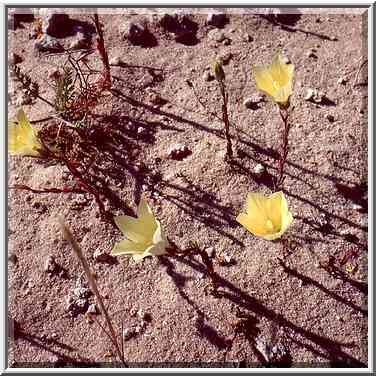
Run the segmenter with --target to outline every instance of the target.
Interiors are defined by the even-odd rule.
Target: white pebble
[[[361,211],[363,210],[363,207],[361,205],[357,204],[353,204],[351,208],[354,210]]]
[[[116,56],[115,56],[111,58],[109,62],[110,65],[115,65],[113,66],[120,65],[123,63],[123,62],[121,58],[122,57]]]
[[[254,170],[255,174],[260,175],[264,173],[265,171],[265,167],[261,164],[257,164],[254,168]]]
[[[88,307],[87,312],[87,313],[94,314],[98,313],[97,312],[96,305],[94,304],[92,304]]]

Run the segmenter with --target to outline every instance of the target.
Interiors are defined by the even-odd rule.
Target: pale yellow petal
[[[280,88],[287,84],[289,80],[289,76],[288,71],[286,68],[287,64],[286,65],[283,61],[282,55],[279,53],[273,57],[272,63],[270,69],[270,73],[274,82],[275,82],[276,87]]]
[[[140,219],[146,217],[150,217],[154,218],[152,211],[144,197],[142,196],[140,200],[140,202],[137,209],[137,217]]]
[[[277,89],[275,86],[273,78],[268,67],[264,67],[260,66],[262,67],[255,67],[253,68],[254,76],[256,81],[256,85],[258,90],[263,92],[268,95],[273,97]]]
[[[157,228],[153,236],[153,244],[163,243],[167,249],[170,245],[166,236],[165,235],[160,223],[158,220],[156,220]]]
[[[267,240],[274,240],[281,237],[293,221],[292,216],[288,209],[287,201],[284,196],[283,192],[277,192],[267,197],[258,193],[249,193],[247,196],[246,208],[247,214],[242,213],[235,219],[246,228],[250,232],[256,236],[262,237]]]
[[[21,108],[17,114],[18,123],[11,123],[8,128],[8,142],[9,150],[10,154],[15,155],[20,155],[39,156],[40,154],[38,150],[42,148],[41,144],[34,129],[32,127],[23,110]]]
[[[265,223],[255,222],[254,218],[252,218],[244,213],[240,213],[237,217],[236,220],[244,227],[250,232],[256,236],[263,237],[268,234],[268,228],[267,228]]]
[[[159,243],[151,245],[147,250],[147,255],[154,256],[158,256],[162,255],[167,254],[166,246],[164,242],[159,242]]]
[[[111,254],[114,255],[128,254],[143,253],[147,247],[146,246],[145,244],[132,242],[132,241],[125,239],[115,244],[115,245],[112,250]]]
[[[282,214],[281,210],[282,206],[282,200],[283,200],[282,196],[283,192],[276,192],[269,196],[266,202],[266,208],[268,220],[269,218],[273,224],[275,229],[278,231],[280,231],[282,224]]]
[[[293,217],[291,213],[288,208],[288,204],[286,199],[283,193],[281,193],[282,195],[281,214],[281,231],[285,232],[290,225],[291,225],[293,221]]]
[[[274,98],[275,102],[282,103],[284,103],[283,104],[288,102],[289,98],[292,94],[292,83],[290,82],[285,86],[276,91]]]
[[[114,218],[116,224],[122,232],[124,236],[125,236],[129,239],[134,242],[142,243],[146,243],[152,239],[152,234],[150,234],[150,230],[146,227],[144,222],[140,221],[136,218],[124,215],[125,216],[118,216]]]
[[[246,201],[246,210],[247,214],[258,218],[260,222],[264,223],[267,221],[268,217],[266,207],[267,198],[264,195],[257,193],[250,192],[252,193],[248,193]]]

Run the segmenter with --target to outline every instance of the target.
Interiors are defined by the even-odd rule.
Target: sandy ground
[[[120,231],[102,220],[92,195],[58,194],[35,194],[22,190],[8,190],[8,253],[9,321],[13,329],[9,338],[9,367],[117,365],[110,341],[96,324],[88,322],[84,313],[70,314],[67,298],[76,287],[86,288],[82,270],[69,245],[62,237],[57,219],[60,214],[71,227],[97,276],[97,281],[117,330],[141,328],[124,341],[124,356],[128,366],[247,367],[279,366],[266,360],[262,350],[262,343],[287,367],[367,367],[367,291],[367,69],[358,70],[366,56],[367,20],[365,16],[346,14],[302,14],[274,19],[258,15],[231,15],[222,30],[206,24],[206,14],[193,14],[189,18],[197,29],[196,40],[183,44],[159,25],[156,17],[147,19],[154,46],[135,46],[123,38],[120,31],[127,20],[146,16],[116,14],[100,16],[110,60],[118,55],[125,64],[112,67],[113,85],[119,95],[105,96],[96,110],[98,123],[115,133],[116,147],[102,150],[87,174],[100,183],[106,208],[117,214],[134,212],[143,192],[171,240],[184,248],[193,240],[208,250],[219,278],[220,298],[206,292],[209,281],[200,258],[148,258],[139,264],[125,256],[108,262],[96,262],[94,252],[110,252],[114,244],[122,238]],[[296,67],[294,93],[291,99],[291,118],[290,147],[283,190],[295,220],[287,234],[294,245],[288,255],[283,253],[281,244],[255,238],[235,221],[249,191],[271,193],[270,178],[276,171],[282,126],[276,106],[267,97],[250,110],[242,102],[257,93],[251,70],[252,65],[268,63],[279,48]],[[9,51],[22,57],[18,66],[39,83],[41,96],[54,100],[50,75],[67,62],[67,54],[47,56],[34,50],[35,39],[30,38],[38,18],[22,19],[14,30],[9,30]],[[30,158],[8,157],[9,185],[25,184],[31,187],[61,187],[70,183],[71,177],[63,165]],[[233,138],[237,168],[223,161],[226,147],[222,123],[200,105],[185,81],[190,79],[206,108],[220,114],[220,94],[215,80],[206,81],[205,76],[215,59],[230,53],[230,57],[224,67],[229,95]],[[53,115],[53,109],[39,100],[22,107],[32,121]],[[169,149],[176,144],[184,144],[192,152],[180,161],[169,158]],[[324,92],[328,100],[318,104],[303,99],[308,88],[316,88]],[[9,118],[13,118],[17,109],[17,91],[9,80]],[[59,272],[46,273],[45,264],[50,255],[56,260]],[[86,27],[91,23],[89,14],[70,16]],[[73,33],[58,40],[66,48],[77,35]],[[87,58],[94,67],[100,67],[99,55],[95,52]],[[210,31],[224,32],[225,42],[214,41]],[[258,163],[265,165],[266,173],[261,178],[253,171]],[[243,319],[245,330],[234,336],[235,323]],[[94,296],[88,296],[85,305],[96,303]]]

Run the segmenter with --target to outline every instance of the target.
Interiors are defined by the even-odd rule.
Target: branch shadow
[[[348,219],[332,213],[321,207],[315,203],[309,200],[292,193],[283,188],[282,190],[284,194],[285,194],[313,207],[324,214],[328,218],[334,218],[354,228],[356,228],[365,232],[368,232],[368,227],[362,226],[358,224],[353,222]]]
[[[132,118],[128,116],[120,116],[110,115],[102,116],[96,115],[97,124],[90,128],[88,138],[94,145],[99,154],[89,168],[86,169],[83,174],[87,180],[97,188],[113,207],[123,209],[127,215],[134,215],[133,211],[119,196],[114,189],[110,189],[109,178],[117,186],[123,186],[125,181],[131,179],[134,184],[134,201],[138,202],[142,192],[142,186],[145,184],[154,184],[155,180],[159,179],[145,164],[137,160],[144,144],[151,144],[155,142],[155,134],[158,128],[181,131],[175,127],[158,122],[150,122]]]
[[[58,367],[63,367],[69,365],[80,367],[95,367],[96,363],[89,359],[80,355],[76,358],[73,357],[62,351],[71,352],[78,350],[52,338],[45,339],[38,336],[26,333],[20,326],[20,324],[15,320],[8,319],[9,326],[8,331],[8,336],[15,341],[22,339],[30,343],[34,347],[44,350],[58,357],[58,362],[53,366]],[[59,347],[61,351],[55,350],[50,347],[55,346]]]
[[[362,207],[362,208],[361,212],[366,213],[368,213],[368,200],[364,198],[364,197],[367,192],[368,188],[367,183],[357,184],[356,185],[351,187],[337,182],[336,184],[335,182],[335,187],[340,194],[345,198]]]
[[[306,34],[307,36],[311,36],[316,37],[323,40],[332,41],[337,40],[324,34],[311,31],[295,27],[293,27],[301,17],[299,14],[292,14],[264,15],[260,14],[260,17],[267,21],[275,26],[279,26],[283,30],[294,33],[299,32]]]
[[[334,231],[334,227],[328,222],[323,225],[319,224],[315,222],[309,218],[298,216],[294,217],[300,220],[305,224],[309,225],[312,229],[324,235],[331,235],[353,244],[362,249],[366,251],[368,250],[368,246],[364,244],[360,241],[358,237],[352,234],[346,234],[344,235],[338,232]]]
[[[282,259],[278,258],[279,263],[283,269],[289,276],[297,278],[302,281],[304,285],[311,285],[316,287],[332,298],[339,302],[344,304],[351,308],[355,311],[360,313],[366,317],[368,316],[368,311],[359,307],[353,303],[349,301],[337,294],[331,291],[325,287],[321,284],[309,277],[300,273],[296,270],[289,267]]]
[[[242,246],[244,244],[234,236],[222,229],[224,226],[233,228],[238,225],[234,219],[236,216],[232,208],[219,204],[215,194],[207,191],[192,183],[190,183],[190,189],[185,188],[168,182],[163,182],[163,186],[179,192],[179,194],[165,194],[162,189],[155,188],[155,191],[193,218],[204,224],[217,232],[221,235],[228,238],[238,245]]]
[[[357,367],[362,368],[367,366],[366,364],[345,352],[342,348],[351,348],[355,347],[354,342],[346,343],[338,342],[300,327],[284,317],[283,315],[275,312],[261,303],[256,299],[250,296],[245,292],[217,274],[217,278],[218,286],[223,288],[220,291],[220,297],[229,300],[240,308],[248,311],[265,318],[277,324],[281,327],[287,328],[293,332],[302,336],[307,340],[312,342],[321,348],[321,355],[329,360],[333,364],[346,364],[351,367]],[[179,259],[178,261],[201,272],[205,272],[205,267],[200,264],[193,264],[190,259]],[[309,351],[313,350],[312,345],[308,344],[302,343],[302,347],[306,347]]]

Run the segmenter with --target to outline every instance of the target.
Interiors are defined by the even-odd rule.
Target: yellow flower
[[[277,53],[273,58],[271,65],[267,66],[257,66],[253,68],[253,72],[258,90],[263,92],[273,98],[273,100],[279,104],[286,106],[292,93],[294,70],[294,65],[285,63],[281,54]]]
[[[169,243],[163,232],[159,221],[154,216],[150,208],[144,198],[141,198],[141,200],[137,210],[137,219],[129,216],[119,216],[114,218],[116,224],[127,239],[121,241],[115,245],[112,251],[112,255],[120,255],[125,254],[132,255],[134,260],[138,261],[148,256],[159,256],[167,253],[166,248],[170,247]]]
[[[274,240],[280,238],[287,229],[293,220],[292,214],[289,212],[287,202],[283,193],[284,192],[277,192],[267,197],[258,193],[248,193],[246,204],[246,214],[241,213],[237,216],[236,220],[250,232],[256,236],[261,237],[267,240]]]
[[[10,123],[8,130],[9,134],[8,139],[8,145],[10,154],[13,155],[36,156],[36,157],[40,156],[40,150],[43,148],[39,140],[36,132],[31,125],[24,111],[22,109],[18,111],[17,117],[18,123]]]

